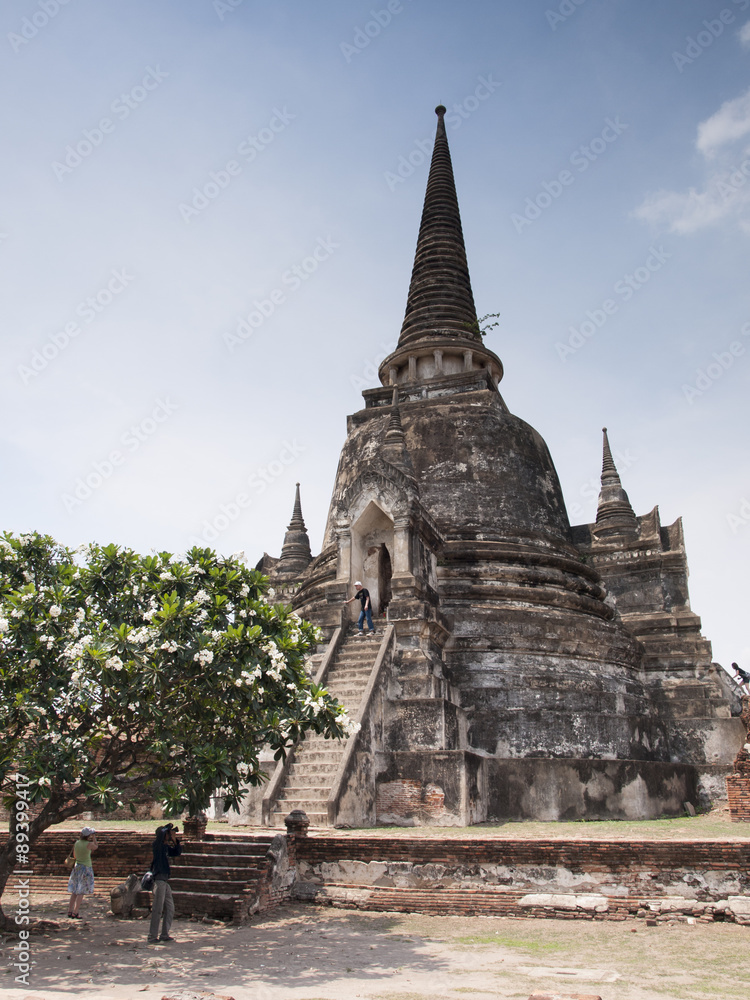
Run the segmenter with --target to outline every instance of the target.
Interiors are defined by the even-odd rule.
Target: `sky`
[[[537,428],[551,449],[573,524],[594,520],[601,464],[601,428],[606,425],[620,474],[637,515],[658,506],[664,525],[683,517],[692,601],[719,662],[750,666],[748,629],[750,506],[747,427],[750,378],[750,0],[387,0],[317,3],[246,0],[13,0],[0,8],[0,71],[3,88],[0,233],[1,295],[0,444],[2,530],[44,532],[73,547],[91,541],[180,554],[197,542],[256,561],[265,551],[278,556],[299,482],[313,552],[319,551],[347,415],[362,407],[361,390],[377,385],[377,365],[397,342],[406,300],[439,103],[443,103],[478,314],[501,313],[486,342],[506,366],[500,390],[511,410]]]

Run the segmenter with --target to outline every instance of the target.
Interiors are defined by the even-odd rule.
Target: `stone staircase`
[[[176,915],[230,919],[234,917],[240,903],[260,895],[270,868],[266,855],[273,835],[242,835],[206,834],[204,840],[183,843],[183,854],[171,860],[170,886],[173,892]],[[151,892],[140,892],[139,905],[150,906]]]
[[[284,818],[294,809],[304,810],[312,826],[324,827],[329,825],[327,803],[332,784],[345,750],[347,740],[330,740],[316,734],[308,734],[296,748],[292,762],[288,767],[286,778],[272,809],[269,826],[284,829]],[[383,638],[382,631],[362,637],[351,631],[342,642],[330,667],[324,685],[329,693],[343,703],[352,719],[356,716]]]

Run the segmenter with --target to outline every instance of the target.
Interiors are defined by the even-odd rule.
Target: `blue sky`
[[[398,338],[406,298],[438,102],[448,106],[447,123],[475,297],[479,313],[501,312],[500,325],[487,336],[507,371],[500,388],[511,409],[538,429],[551,447],[573,524],[594,519],[603,426],[607,426],[625,487],[639,515],[658,504],[665,525],[683,515],[691,572],[691,597],[719,661],[750,665],[747,629],[750,492],[747,427],[750,374],[750,26],[750,1],[602,0],[508,3],[407,0],[314,4],[249,0],[13,0],[0,10],[0,67],[5,95],[0,255],[3,285],[0,450],[3,528],[47,531],[70,545],[92,540],[180,552],[202,537],[224,552],[279,553],[298,480],[314,551],[319,548],[347,414],[360,408],[360,390],[376,385],[375,367]]]

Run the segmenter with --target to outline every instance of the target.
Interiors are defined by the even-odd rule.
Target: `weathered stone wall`
[[[484,763],[487,794],[487,819],[494,820],[535,818],[550,821],[580,819],[633,819],[683,815],[685,802],[698,806],[698,790],[695,770],[690,765],[626,760],[575,759],[505,759],[485,758]]]
[[[364,836],[312,838],[297,843],[297,881],[294,891],[297,898],[335,905],[426,912],[507,913],[522,916],[572,916],[622,919],[629,915],[750,921],[750,844],[683,841],[676,842],[534,841],[488,839],[377,838]]]
[[[373,763],[360,762],[358,769],[363,781],[373,781],[377,792],[371,821],[379,825],[420,826],[424,825],[463,826],[489,821],[536,819],[551,821],[582,819],[633,819],[683,815],[686,802],[698,809],[706,803],[696,771],[692,766],[665,762],[622,761],[587,758],[550,759],[546,758],[497,758],[461,750],[440,749],[377,753]],[[710,776],[715,778],[714,797],[722,792],[726,768]],[[345,821],[342,825],[365,825]]]
[[[379,755],[377,762],[376,787],[377,823],[383,825],[414,826],[426,825],[463,826],[481,822],[486,818],[487,799],[484,790],[483,758],[463,750],[444,750],[426,751],[412,750]]]

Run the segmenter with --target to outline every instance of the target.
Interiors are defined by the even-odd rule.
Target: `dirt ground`
[[[35,915],[58,923],[31,940],[32,971],[28,988],[15,985],[10,938],[2,940],[0,995],[6,1000],[126,1000],[179,995],[183,991],[213,993],[245,1000],[491,1000],[498,998],[525,1000],[534,992],[601,996],[605,1000],[731,1000],[750,996],[749,928],[727,923],[646,926],[645,921],[606,922],[380,914],[299,905],[283,907],[242,927],[177,920],[173,926],[174,944],[146,945],[146,920],[119,920],[107,915],[108,899],[102,895],[85,899],[82,920],[74,922],[65,918],[65,898],[35,900]]]

